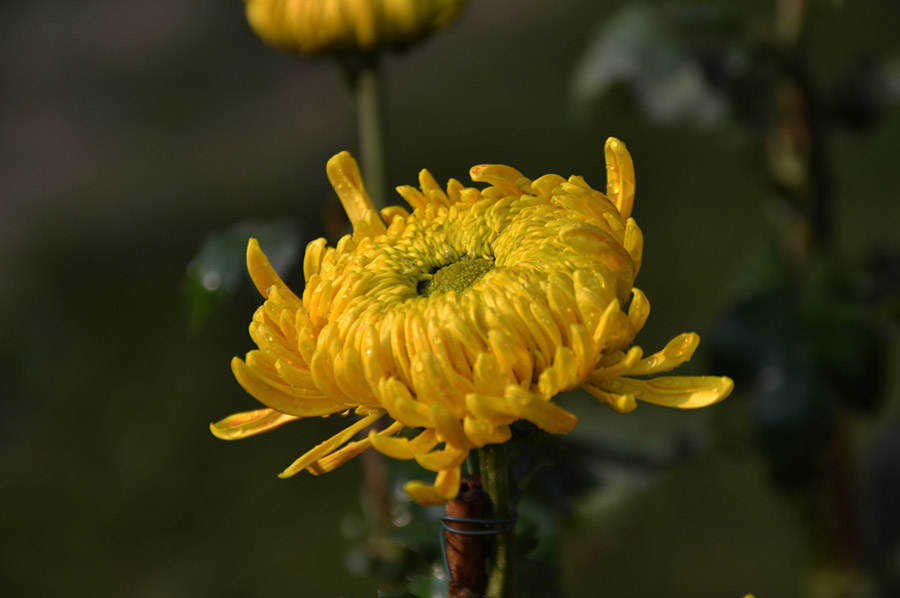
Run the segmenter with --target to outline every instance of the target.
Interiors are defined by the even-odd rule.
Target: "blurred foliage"
[[[844,219],[836,215],[831,137],[838,129],[872,132],[885,121],[889,108],[897,103],[897,63],[890,52],[878,54],[864,47],[847,51],[840,68],[822,69],[814,38],[818,24],[842,13],[823,2],[775,2],[767,22],[751,15],[747,7],[706,2],[627,3],[615,10],[596,32],[573,76],[573,104],[582,112],[619,88],[626,88],[645,117],[656,124],[739,130],[743,142],[752,141],[771,189],[774,226],[760,252],[737,273],[730,304],[718,319],[709,344],[716,370],[731,374],[739,390],[752,399],[751,413],[759,447],[776,488],[800,499],[794,503],[807,523],[808,540],[825,567],[817,578],[828,580],[820,590],[839,593],[848,568],[853,586],[882,566],[874,555],[885,551],[865,545],[863,527],[888,525],[895,518],[886,510],[861,514],[859,490],[849,486],[857,467],[866,470],[871,465],[854,462],[859,449],[846,443],[853,416],[878,416],[891,381],[897,380],[893,363],[898,319],[900,246],[864,247],[856,262],[843,257],[839,247]],[[891,585],[888,574],[870,586],[873,597]],[[900,463],[890,460],[882,475],[893,480]],[[878,484],[873,490],[876,502],[894,494]],[[899,530],[880,543],[895,547],[900,540]]]
[[[702,127],[718,125],[729,116],[730,108],[725,90],[747,66],[747,49],[741,45],[739,35],[744,23],[735,7],[718,4],[678,3],[652,4],[640,2],[625,4],[598,28],[574,74],[573,93],[577,108],[584,112],[590,104],[618,85],[626,85],[650,120],[664,124],[686,122]]]
[[[721,317],[710,339],[717,369],[729,372],[740,386],[753,389],[754,414],[763,449],[768,456],[774,480],[785,489],[807,488],[821,476],[821,453],[832,436],[835,419],[843,412],[839,405],[867,413],[877,408],[883,393],[888,365],[890,331],[881,306],[872,302],[890,302],[878,289],[884,282],[877,267],[855,267],[836,258],[825,258],[799,272],[776,246],[768,245],[744,269],[735,286],[733,306]]]
[[[225,230],[209,235],[188,265],[183,287],[189,327],[194,330],[198,329],[222,306],[230,299],[242,284],[250,282],[246,264],[247,243],[250,238],[256,238],[264,248],[273,267],[280,273],[288,272],[298,261],[305,247],[304,236],[299,225],[289,220],[280,219],[272,222],[250,221],[238,223]]]
[[[705,130],[733,123],[756,126],[773,117],[773,107],[767,93],[782,64],[772,36],[751,19],[745,6],[708,1],[704,2],[626,2],[597,28],[575,69],[572,79],[572,101],[576,111],[583,115],[596,103],[620,88],[627,90],[647,119],[659,125],[690,125]],[[900,58],[893,56],[876,56],[862,50],[842,75],[825,84],[824,108],[833,122],[855,129],[870,129],[884,117],[887,108],[900,102]]]

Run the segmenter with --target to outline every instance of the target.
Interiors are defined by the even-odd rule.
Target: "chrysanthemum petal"
[[[542,397],[549,399],[558,394],[565,384],[563,377],[561,372],[555,368],[551,367],[547,367],[539,376],[538,383],[538,388]]]
[[[407,315],[405,312],[393,314],[394,318],[388,331],[389,335],[391,351],[395,367],[399,371],[395,372],[404,381],[409,383],[412,381],[410,363],[405,332]]]
[[[282,296],[291,300],[299,306],[300,301],[292,291],[285,284],[271,265],[268,259],[261,249],[258,242],[255,238],[251,238],[248,243],[246,259],[249,273],[256,288],[263,297],[268,297],[270,288],[277,287]]]
[[[628,307],[628,317],[631,322],[634,329],[635,333],[639,332],[643,327],[650,313],[650,304],[645,294],[637,287],[633,287],[631,301]]]
[[[623,218],[629,218],[632,210],[635,190],[635,179],[632,159],[623,142],[611,136],[605,143],[604,151],[607,167],[607,190],[606,194],[617,208]]]
[[[534,394],[514,385],[509,385],[506,390],[505,398],[510,410],[517,416],[531,422],[543,430],[553,433],[568,433],[577,424],[577,418],[572,414],[549,401],[539,398]]]
[[[623,373],[628,376],[641,376],[655,374],[670,371],[690,360],[693,354],[699,345],[700,339],[696,333],[683,333],[670,341],[664,349],[645,358]]]
[[[307,369],[294,366],[283,360],[279,359],[274,363],[278,374],[282,380],[291,386],[312,390],[317,390],[310,371]]]
[[[497,426],[512,423],[517,418],[513,410],[508,404],[504,396],[505,391],[499,396],[480,393],[469,393],[466,397],[466,407],[475,417],[492,425]]]
[[[312,325],[303,309],[296,311],[295,324],[295,329],[297,333],[297,349],[303,362],[307,364],[311,362],[315,349],[315,339],[312,332]]]
[[[589,330],[594,330],[595,337],[599,334],[600,326],[605,311],[608,311],[610,301],[616,297],[609,287],[609,282],[596,274],[582,270],[577,270],[574,277],[574,292],[576,303],[582,320]]]
[[[378,411],[364,417],[329,439],[321,443],[303,455],[282,472],[278,475],[281,478],[291,477],[311,464],[336,450],[353,438],[356,434],[370,425],[379,419],[384,416],[384,411]]]
[[[508,425],[502,424],[498,425],[494,425],[468,415],[464,419],[463,425],[466,435],[475,447],[480,448],[488,444],[494,444],[506,442],[511,438],[511,431]]]
[[[634,337],[634,329],[626,314],[621,311],[619,301],[616,299],[607,306],[595,330],[593,337],[594,341],[602,347],[605,352],[617,351],[627,346]]]
[[[405,483],[404,489],[414,502],[422,506],[432,506],[441,505],[455,498],[459,490],[461,474],[459,466],[440,472],[437,476],[434,486],[415,480]]]
[[[217,437],[224,440],[235,440],[270,431],[287,423],[301,418],[268,408],[245,412],[237,413],[209,425],[211,432]]]
[[[432,316],[427,325],[427,335],[436,354],[441,360],[446,362],[453,371],[465,377],[468,381],[472,381],[472,370],[462,346],[442,324],[438,318]]]
[[[560,345],[563,341],[561,332],[549,310],[546,305],[539,301],[535,300],[530,302],[531,324],[533,326],[539,327],[545,338],[549,340],[549,344],[554,347]],[[547,357],[551,357],[548,352]]]
[[[303,261],[304,280],[307,281],[315,274],[319,273],[324,256],[327,249],[327,242],[325,238],[319,238],[310,242],[307,246]]]
[[[623,244],[624,248],[631,257],[634,268],[635,277],[640,270],[642,264],[643,250],[643,235],[641,230],[633,218],[627,218]]]
[[[544,198],[549,199],[553,196],[554,190],[562,184],[566,180],[562,177],[555,174],[548,174],[540,177],[532,182],[532,188],[540,193]]]
[[[435,472],[439,472],[452,467],[457,467],[464,461],[470,450],[460,449],[453,446],[447,446],[439,450],[435,450],[428,453],[416,455],[415,459],[419,465],[425,469]]]
[[[531,357],[522,345],[518,344],[508,332],[502,329],[493,329],[488,332],[488,338],[493,354],[497,359],[504,376],[512,376],[519,382],[530,382],[532,375],[532,365]]]
[[[429,204],[424,194],[417,188],[407,185],[403,185],[395,188],[399,195],[415,210],[424,210]]]
[[[591,383],[587,383],[581,387],[600,401],[607,404],[616,411],[623,414],[633,411],[638,406],[634,394],[619,394],[606,391]]]
[[[601,268],[608,270],[615,277],[615,281],[608,281],[604,279],[598,279],[608,285],[615,282],[615,290],[629,290],[634,280],[634,267],[631,257],[613,236],[602,229],[586,222],[574,222],[564,226],[558,234],[561,242],[575,249],[583,256],[594,261],[595,270]],[[585,271],[580,269],[575,276]]]
[[[413,382],[413,387],[419,400],[427,404],[441,403],[455,417],[461,419],[465,413],[462,403],[463,399],[461,394],[448,379],[447,375],[442,365],[433,352],[429,351],[423,351],[415,354],[411,366]]]
[[[426,169],[422,169],[419,174],[419,178],[420,188],[422,192],[427,199],[429,205],[433,205],[437,207],[449,207],[451,202],[444,191],[436,181],[431,173]]]
[[[374,210],[374,206],[364,186],[361,174],[356,161],[348,152],[344,151],[335,155],[327,162],[326,171],[332,186],[338,195],[350,222],[354,224],[364,220],[367,213]]]
[[[580,324],[571,324],[569,328],[569,335],[571,347],[575,354],[578,367],[577,377],[582,380],[587,377],[594,367],[597,362],[597,354],[596,345],[593,340],[592,336],[584,325]]]
[[[318,350],[313,354],[313,358],[310,364],[310,371],[316,387],[326,394],[327,396],[332,397],[344,404],[354,404],[349,396],[343,392],[334,379],[333,366],[333,362],[329,360],[329,352],[322,350]]]
[[[275,324],[271,325],[257,323],[250,328],[251,336],[258,346],[260,351],[264,354],[269,361],[273,363],[280,359],[291,362],[295,365],[301,367],[304,365],[301,361],[297,359],[297,355],[293,348],[277,329]]]
[[[616,352],[610,356],[612,358],[604,361],[603,365],[598,365],[588,376],[589,383],[600,384],[605,381],[615,378],[630,372],[636,366],[637,366],[643,355],[643,350],[638,346],[633,346],[626,352]]]
[[[633,394],[637,400],[671,408],[690,409],[704,407],[717,403],[728,396],[733,388],[733,382],[730,378],[709,376],[689,377],[676,377],[659,377],[646,380],[637,380],[623,377],[602,383],[602,387],[612,392],[622,394]]]
[[[460,423],[446,407],[440,403],[431,403],[429,407],[432,424],[438,434],[440,439],[457,448],[462,449],[472,449],[471,444],[468,440]]]
[[[470,169],[470,177],[473,181],[487,183],[498,189],[506,196],[521,196],[524,192],[515,184],[519,179],[523,178],[522,174],[517,170],[508,166],[493,164],[476,165]]]
[[[447,187],[447,195],[452,204],[458,203],[462,201],[461,192],[464,188],[461,182],[456,179],[452,178],[448,180]]]
[[[371,441],[373,447],[381,453],[394,459],[401,460],[410,460],[421,454],[429,452],[438,442],[434,429],[426,429],[413,439],[398,437],[390,437],[381,435],[372,430],[367,439]]]
[[[430,411],[427,405],[417,400],[413,399],[408,388],[401,382],[394,378],[387,378],[380,381],[375,391],[381,403],[395,419],[412,428],[419,427],[429,427],[431,423]]]
[[[567,333],[571,324],[584,323],[579,316],[577,307],[577,303],[571,289],[565,291],[561,286],[550,284],[547,289],[548,304],[550,308],[550,313],[556,322],[558,330],[563,334]],[[592,327],[588,329],[593,333],[595,329]],[[563,339],[564,345],[569,339]]]
[[[550,196],[552,203],[562,207],[590,220],[596,225],[602,225],[612,231],[614,226],[624,228],[624,224],[620,224],[614,220],[620,217],[611,203],[604,195],[589,188],[575,186],[565,183],[560,177],[559,189],[554,195]],[[611,218],[615,213],[615,219]]]
[[[363,439],[348,443],[338,450],[313,462],[306,468],[308,472],[314,475],[320,475],[334,470],[371,447],[371,441],[368,437]],[[395,422],[387,428],[377,433],[378,436],[391,436],[404,428],[403,423]]]
[[[332,399],[314,399],[297,397],[275,387],[272,382],[267,380],[251,368],[243,361],[236,357],[232,361],[232,370],[237,380],[246,391],[265,405],[281,412],[301,417],[310,417],[326,415],[345,410],[348,404]]]
[[[487,348],[481,337],[476,333],[471,324],[467,322],[457,314],[456,310],[446,305],[439,313],[442,320],[446,328],[455,340],[459,342],[467,359],[473,364],[479,353]]]
[[[401,218],[404,220],[410,216],[409,211],[401,206],[388,206],[381,209],[380,212],[381,216],[390,229],[395,218]]]

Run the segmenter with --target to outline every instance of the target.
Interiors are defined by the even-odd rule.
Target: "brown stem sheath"
[[[449,585],[449,598],[473,598],[483,595],[485,580],[485,541],[484,536],[458,534],[445,530],[448,563],[452,580]],[[483,518],[485,514],[485,497],[480,476],[474,475],[462,475],[459,495],[446,505],[446,516],[474,519]],[[448,522],[447,526],[462,530],[480,530],[479,524]]]

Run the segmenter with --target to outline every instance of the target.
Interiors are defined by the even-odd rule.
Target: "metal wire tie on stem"
[[[513,509],[511,518],[499,519],[467,518],[444,515],[440,519],[441,524],[440,537],[440,543],[444,566],[450,582],[454,581],[452,572],[450,568],[447,552],[445,530],[457,534],[471,536],[479,536],[498,535],[511,531],[515,528],[519,514]],[[466,530],[452,527],[448,523],[456,523],[475,524],[487,526],[501,526],[494,529]]]

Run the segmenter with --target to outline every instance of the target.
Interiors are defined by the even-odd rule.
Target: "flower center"
[[[434,293],[443,293],[452,290],[459,292],[465,289],[493,268],[495,261],[482,258],[469,258],[440,268],[433,273],[430,279],[422,280],[418,285],[418,295],[427,297]]]

